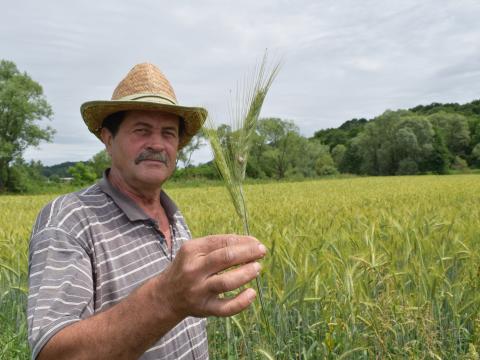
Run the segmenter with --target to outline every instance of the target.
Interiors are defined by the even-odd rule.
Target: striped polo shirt
[[[162,191],[160,200],[170,222],[173,244],[170,252],[156,221],[147,216],[134,202],[110,184],[105,175],[100,182],[84,190],[59,197],[42,209],[32,231],[29,250],[29,293],[27,309],[29,340],[34,360],[49,339],[64,327],[110,308],[123,299],[148,279],[160,273],[169,265],[184,242],[190,239],[191,235],[183,217],[172,200]],[[188,317],[164,336],[152,347],[142,355],[140,359],[208,359],[208,349],[205,319]]]

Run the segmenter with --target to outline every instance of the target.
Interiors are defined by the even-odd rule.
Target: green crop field
[[[247,185],[245,189],[250,214],[251,232],[268,246],[270,252],[263,262],[261,280],[268,323],[261,315],[258,301],[247,311],[229,319],[209,319],[210,354],[212,359],[341,359],[479,359],[480,345],[480,175],[456,175],[452,176],[388,177],[321,180],[308,182]],[[26,339],[26,321],[24,311],[27,294],[27,252],[30,229],[38,210],[55,195],[43,196],[1,196],[0,204],[0,359],[27,359],[29,355]],[[217,233],[238,232],[242,229],[224,187],[171,188],[168,192],[179,204],[195,236]]]

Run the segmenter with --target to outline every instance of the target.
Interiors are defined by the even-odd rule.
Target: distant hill
[[[68,177],[72,176],[68,173],[67,169],[74,165],[78,162],[74,162],[68,161],[70,162],[65,162],[58,164],[50,166],[43,166],[42,171],[42,175],[49,177],[53,175],[55,175],[59,177]]]
[[[375,121],[375,119],[354,118],[345,122],[337,128],[332,128],[322,129],[315,132],[313,138],[317,139],[328,145],[332,149],[338,144],[347,145],[347,142],[362,132],[366,124],[371,121]],[[428,105],[419,105],[407,110],[419,115],[430,115],[441,112],[454,113],[465,116],[473,121],[474,126],[480,117],[480,100],[475,100],[466,104],[450,103],[432,103]]]
[[[429,105],[419,105],[413,108],[409,109],[410,111],[421,114],[428,115],[441,111],[458,113],[467,116],[480,116],[480,100],[475,100],[466,104],[450,103],[443,104],[441,103],[433,103]]]

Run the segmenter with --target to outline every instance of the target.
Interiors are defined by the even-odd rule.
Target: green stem
[[[265,311],[265,307],[262,287],[261,284],[261,278],[259,274],[255,279],[257,289],[259,296],[261,311],[264,322],[266,325],[270,344],[273,344],[271,340],[272,330]],[[251,235],[250,231],[246,205],[245,199],[244,197],[242,184],[240,182],[239,187],[239,191],[241,199],[242,210],[243,214],[243,220],[244,230],[245,234],[249,236]]]

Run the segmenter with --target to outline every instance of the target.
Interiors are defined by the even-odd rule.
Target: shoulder
[[[82,222],[79,220],[85,217],[84,211],[96,202],[105,203],[105,196],[101,194],[97,185],[93,185],[88,188],[80,191],[59,196],[43,207],[38,215],[31,234],[29,245],[29,266],[36,266],[41,263],[45,263],[48,256],[52,257],[54,253],[64,254],[68,253],[89,254],[91,246],[87,237],[78,235],[76,228]]]
[[[59,196],[42,208],[38,216],[32,232],[32,237],[39,231],[46,228],[61,228],[70,229],[71,225],[79,221],[88,210],[105,206],[111,201],[107,195],[103,193],[98,185],[95,184],[87,188],[79,191]]]

